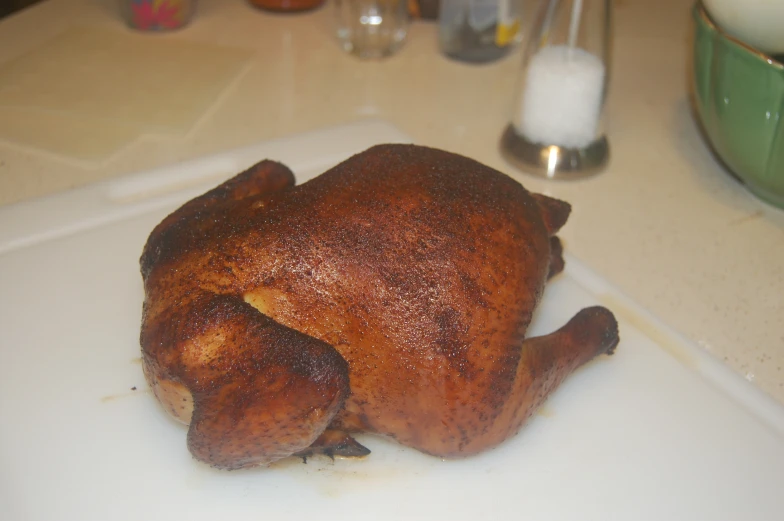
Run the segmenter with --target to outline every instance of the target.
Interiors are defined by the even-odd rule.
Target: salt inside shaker
[[[505,130],[501,140],[501,150],[508,161],[525,171],[550,178],[578,178],[598,172],[606,163],[609,157],[609,147],[603,124],[603,109],[607,90],[611,17],[611,0],[546,0],[531,33],[530,41],[524,55],[512,120]]]

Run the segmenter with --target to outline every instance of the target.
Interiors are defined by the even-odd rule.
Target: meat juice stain
[[[99,400],[103,403],[107,403],[136,394],[142,394],[149,393],[149,389],[140,389],[136,386],[130,387],[130,392],[113,394],[104,396]],[[141,365],[142,361],[142,357],[136,357],[131,359],[129,363]]]
[[[636,312],[625,304],[620,299],[613,295],[609,294],[601,294],[597,296],[600,303],[611,310],[618,317],[619,322],[623,321],[627,322],[686,367],[695,370],[698,366],[698,361],[680,345],[678,341],[672,338],[671,335],[663,331],[648,319]],[[621,330],[621,337],[623,340],[623,335]]]
[[[364,484],[368,480],[372,481],[373,477],[357,468],[353,468],[343,465],[349,465],[353,466],[362,464],[362,460],[343,460],[339,458],[332,460],[324,455],[309,456],[306,461],[299,457],[290,457],[275,462],[261,472],[283,472],[303,482],[309,489],[316,490],[323,496],[336,498],[347,493],[354,493],[358,485]]]
[[[545,405],[543,405],[538,408],[536,412],[537,415],[546,418],[551,418],[555,416],[555,412],[550,408]]]
[[[129,391],[124,393],[120,393],[109,395],[104,396],[99,399],[103,403],[115,402],[114,401],[132,396],[137,395],[149,394],[149,389],[139,389],[135,386]]]
[[[343,458],[337,457],[333,460],[323,455],[310,456],[304,464],[301,458],[287,458],[274,463],[261,471],[283,472],[301,482],[310,489],[317,491],[324,497],[335,498],[352,495],[373,489],[380,489],[427,474],[429,466],[438,463],[438,459],[382,439],[374,437],[368,444],[372,451],[366,458]]]

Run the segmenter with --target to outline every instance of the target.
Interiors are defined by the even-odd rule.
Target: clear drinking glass
[[[598,172],[609,159],[609,148],[604,125],[604,107],[607,91],[610,58],[611,0],[546,0],[531,33],[524,57],[511,122],[504,132],[500,147],[508,160],[525,171],[551,178],[558,177],[580,177]]]
[[[335,0],[337,19],[337,36],[342,46],[345,50],[362,58],[380,58],[390,55],[400,48],[406,37],[409,24],[409,15],[406,0]]]

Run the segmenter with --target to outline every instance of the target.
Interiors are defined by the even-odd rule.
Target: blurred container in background
[[[489,62],[505,56],[515,44],[519,42],[521,35],[521,22],[522,0],[441,0],[439,10],[439,43],[441,51],[447,56],[453,59],[473,63]]]
[[[164,31],[182,28],[190,22],[193,16],[195,9],[196,0],[120,0],[120,12],[127,25],[132,28],[143,31]]]
[[[337,36],[344,50],[362,58],[377,59],[391,55],[401,47],[407,35],[410,20],[407,0],[335,0],[335,6],[337,18]]]
[[[741,180],[752,193],[764,200],[784,209],[784,60],[777,61],[728,33],[711,18],[701,2],[697,2],[692,13],[695,31],[692,66],[692,93],[696,116],[712,149],[730,171]]]
[[[324,0],[248,0],[252,6],[271,11],[282,12],[300,12],[315,9],[324,4]]]
[[[784,54],[784,0],[703,0],[704,5],[710,15],[720,27],[736,38],[760,51],[771,54]]]

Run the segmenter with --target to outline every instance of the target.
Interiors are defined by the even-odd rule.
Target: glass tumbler
[[[409,24],[409,15],[407,5],[407,0],[335,0],[337,20],[337,36],[343,48],[348,52],[363,58],[377,59],[390,55],[400,48],[406,37]]]
[[[604,127],[604,110],[609,72],[611,16],[611,0],[546,0],[531,32],[529,42],[524,54],[511,121],[504,132],[501,141],[501,150],[507,160],[524,171],[550,178],[574,178],[587,176],[600,171],[607,163],[609,156],[609,146]]]

